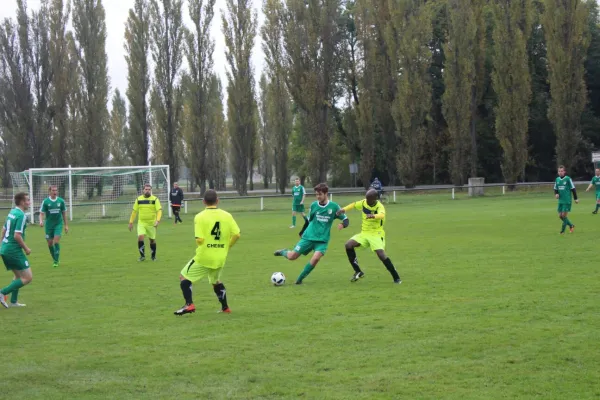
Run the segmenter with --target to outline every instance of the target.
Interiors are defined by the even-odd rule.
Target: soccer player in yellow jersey
[[[162,215],[162,209],[161,204],[158,198],[152,194],[152,185],[146,184],[143,189],[143,194],[136,199],[133,208],[129,223],[129,230],[132,231],[135,218],[139,213],[137,230],[138,236],[138,248],[140,255],[139,261],[145,261],[145,246],[144,244],[145,236],[148,236],[150,243],[152,260],[156,261],[156,252],[157,248],[156,241],[156,237],[157,227],[160,222]]]
[[[376,189],[371,189],[366,192],[366,199],[352,203],[346,206],[337,212],[339,214],[345,213],[352,209],[360,210],[362,214],[362,224],[361,233],[353,236],[345,245],[349,261],[355,272],[350,282],[354,282],[365,276],[359,266],[355,250],[358,247],[369,248],[376,253],[379,258],[393,277],[394,283],[399,284],[402,282],[399,275],[391,261],[385,252],[385,233],[384,229],[385,217],[385,209],[382,203],[378,199],[378,193]]]
[[[216,191],[211,189],[206,191],[203,202],[206,207],[205,210],[196,215],[194,221],[196,242],[197,246],[195,257],[188,262],[180,273],[180,285],[186,304],[173,313],[178,316],[195,312],[195,306],[192,299],[192,283],[207,277],[221,305],[221,312],[230,313],[231,311],[227,303],[226,290],[224,285],[221,281],[221,274],[227,258],[229,250],[237,241],[240,237],[240,229],[232,215],[225,211],[217,208],[219,200]]]

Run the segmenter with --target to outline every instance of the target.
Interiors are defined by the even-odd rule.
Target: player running
[[[58,192],[56,184],[49,187],[49,197],[43,200],[40,210],[40,227],[45,227],[45,235],[50,253],[53,259],[53,268],[59,267],[60,253],[60,240],[63,230],[67,234],[69,230],[66,213],[66,205],[64,200],[58,196]]]
[[[586,191],[587,193],[594,185],[595,187],[596,201],[596,207],[592,214],[597,214],[599,209],[600,209],[600,168],[595,169],[595,175],[592,179]]]
[[[558,201],[558,211],[559,217],[562,221],[562,228],[559,234],[564,234],[566,228],[568,225],[572,234],[575,227],[568,218],[568,214],[571,210],[572,203],[571,192],[576,203],[579,202],[574,184],[570,177],[566,175],[565,167],[561,165],[558,169],[558,176],[555,181],[554,187],[555,197]]]
[[[0,290],[0,303],[4,308],[15,307],[23,307],[26,305],[18,303],[18,297],[19,289],[28,284],[32,281],[32,272],[27,257],[31,252],[25,242],[25,232],[27,224],[27,219],[24,212],[29,209],[30,201],[28,194],[24,193],[19,193],[15,195],[14,200],[16,207],[11,210],[2,229],[2,244],[0,248],[0,255],[7,270],[11,270],[14,275],[13,281],[7,286]],[[5,296],[11,294],[10,304],[6,303]]]
[[[295,228],[297,219],[296,214],[301,213],[304,220],[306,218],[305,213],[305,209],[304,202],[306,193],[304,187],[300,183],[300,179],[296,178],[295,181],[295,185],[292,189],[293,202],[292,207],[292,224],[289,228]]]
[[[354,235],[345,245],[347,257],[355,272],[350,282],[355,282],[365,276],[358,264],[355,248],[359,247],[368,248],[375,252],[392,276],[394,283],[399,284],[402,282],[399,275],[391,261],[387,256],[385,252],[385,233],[384,229],[385,219],[385,209],[382,203],[378,200],[379,194],[376,189],[369,189],[366,193],[366,199],[352,203],[337,211],[338,216],[352,209],[360,210],[362,213],[362,224],[361,233]]]
[[[284,249],[275,251],[274,255],[284,257],[291,261],[295,260],[302,255],[308,255],[311,251],[315,252],[300,274],[296,281],[296,284],[302,284],[303,280],[309,275],[316,266],[321,258],[325,255],[330,237],[331,226],[336,218],[342,220],[342,223],[337,226],[339,230],[349,227],[349,220],[346,215],[342,213],[338,214],[340,208],[338,204],[328,200],[328,186],[323,183],[319,183],[314,189],[317,200],[311,204],[308,217],[305,221],[304,226],[300,233],[301,238],[292,251]]]
[[[203,202],[206,207],[204,211],[197,214],[194,220],[196,241],[197,245],[195,257],[187,263],[180,273],[180,285],[186,304],[173,313],[177,316],[195,312],[195,306],[192,299],[192,284],[206,276],[221,304],[221,312],[227,313],[231,312],[227,302],[225,285],[221,282],[221,274],[227,258],[229,250],[237,241],[240,237],[240,228],[230,213],[217,208],[219,201],[216,191],[211,189],[205,192]]]
[[[138,235],[138,248],[140,256],[138,261],[145,261],[145,246],[144,242],[146,234],[150,242],[152,262],[156,260],[156,254],[157,248],[156,239],[157,227],[160,222],[162,215],[162,211],[161,204],[158,198],[152,194],[152,186],[145,183],[143,190],[143,195],[139,196],[135,201],[129,223],[129,231],[132,231],[134,221],[139,211],[137,231]]]

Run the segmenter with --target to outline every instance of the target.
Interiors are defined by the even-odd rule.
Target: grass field
[[[352,213],[349,230],[333,233],[328,254],[302,286],[291,285],[308,258],[292,262],[273,257],[272,251],[296,243],[297,230],[289,230],[289,212],[242,212],[234,214],[242,230],[242,239],[232,251],[224,274],[232,315],[217,314],[220,305],[207,281],[193,286],[197,313],[177,318],[172,312],[183,304],[178,282],[179,271],[195,251],[190,213],[179,227],[166,220],[159,230],[159,261],[138,263],[135,234],[127,232],[126,223],[75,223],[63,241],[61,267],[53,270],[40,227],[29,226],[27,233],[35,282],[20,291],[24,309],[0,309],[4,370],[0,379],[0,392],[5,399],[571,399],[600,398],[600,275],[596,248],[600,230],[600,216],[591,215],[594,200],[586,194],[570,215],[577,232],[559,236],[560,223],[555,212],[556,204],[551,194],[451,200],[405,196],[398,205],[388,205],[387,235],[388,253],[402,275],[403,285],[394,285],[387,271],[371,252],[359,252],[359,260],[367,277],[351,285],[351,273],[342,244],[359,229],[359,214]],[[269,285],[270,274],[276,271],[285,272],[289,282],[281,288]],[[8,283],[10,275],[4,272],[1,283]]]

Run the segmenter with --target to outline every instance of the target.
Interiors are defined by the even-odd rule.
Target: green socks
[[[56,243],[54,246],[54,258],[55,262],[59,263],[60,251],[60,243]]]
[[[48,248],[53,260],[56,260],[55,253],[55,249],[54,245],[49,245]]]
[[[5,295],[12,293],[14,291],[19,289],[24,286],[24,285],[21,279],[17,279],[10,282],[12,283],[0,290],[0,294]]]
[[[561,232],[564,232],[566,228],[567,224],[566,220],[568,219],[564,218],[562,220],[562,225]]]
[[[11,298],[10,302],[14,304],[15,303],[17,303],[18,299],[18,297],[19,289],[15,289],[17,290],[13,290],[11,294]]]
[[[596,207],[595,212],[599,212],[598,211],[600,208],[600,204],[596,204]]]
[[[297,218],[296,216],[292,216],[292,225],[295,226],[296,226],[296,222]]]
[[[568,217],[564,220],[565,222],[564,223],[570,227],[574,226],[573,225],[569,219]]]
[[[297,282],[302,282],[304,278],[305,278],[313,271],[315,267],[308,263],[304,268],[303,270],[297,279]]]

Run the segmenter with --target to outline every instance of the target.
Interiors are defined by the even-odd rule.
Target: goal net
[[[168,199],[170,188],[168,165],[149,166],[64,168],[32,169],[26,171],[10,173],[13,186],[13,194],[20,192],[30,193],[31,203],[29,214],[31,222],[38,221],[39,210],[42,202],[48,195],[49,186],[57,185],[59,196],[65,200],[68,208],[67,212],[70,220],[80,221],[117,220],[127,220],[130,216],[134,199],[141,194],[145,184],[152,185],[153,194],[159,198],[163,207],[163,213],[167,212],[171,215]]]

